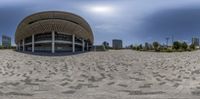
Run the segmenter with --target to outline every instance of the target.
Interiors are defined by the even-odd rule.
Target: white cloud
[[[94,15],[100,17],[109,17],[116,16],[117,12],[116,14],[118,7],[114,6],[116,5],[110,4],[86,4],[82,6],[82,11],[83,11],[92,15]]]

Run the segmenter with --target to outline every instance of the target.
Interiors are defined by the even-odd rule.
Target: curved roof
[[[43,33],[48,32],[54,31],[67,33],[74,34],[77,36],[75,37],[80,37],[89,40],[92,44],[94,39],[92,31],[88,23],[81,17],[72,13],[59,11],[47,11],[45,12],[41,12],[33,14],[29,16],[22,20],[22,21],[18,26],[15,35],[15,41],[16,43],[23,39],[32,35],[33,34]]]

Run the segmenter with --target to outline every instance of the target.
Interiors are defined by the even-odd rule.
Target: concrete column
[[[74,54],[75,50],[75,35],[73,33],[72,38],[72,51]]]
[[[16,49],[18,52],[19,49],[18,44],[16,44]]]
[[[20,45],[21,41],[20,40],[19,45],[19,52],[21,49],[21,43]]]
[[[56,32],[52,31],[52,53],[55,53],[55,33]]]
[[[32,36],[32,52],[35,52],[35,44],[34,33]]]
[[[89,50],[89,46],[87,41],[87,52]]]
[[[25,46],[24,42],[25,44],[24,38],[22,43],[23,47],[23,51],[25,51]]]
[[[18,50],[18,45],[16,43],[16,50]]]
[[[84,53],[85,49],[85,42],[83,38],[82,40],[82,50]]]

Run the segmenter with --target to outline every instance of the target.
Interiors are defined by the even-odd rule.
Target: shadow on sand
[[[84,53],[88,53],[90,51],[84,52],[79,51],[81,52],[74,52],[76,53],[70,52],[57,52],[53,54],[54,53],[42,52],[34,52],[34,53],[26,51],[24,52],[19,51],[15,50],[14,51],[21,53],[33,55],[40,56],[69,56],[76,55]]]

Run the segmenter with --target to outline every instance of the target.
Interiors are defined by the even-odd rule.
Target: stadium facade
[[[93,45],[93,40],[94,40],[92,31],[88,23],[81,17],[72,13],[67,12],[55,11],[48,11],[46,12],[40,12],[29,16],[24,19],[18,26],[15,35],[15,42],[17,46],[17,50],[22,51],[43,52],[49,52],[53,53],[58,52],[72,52],[89,51]]]

